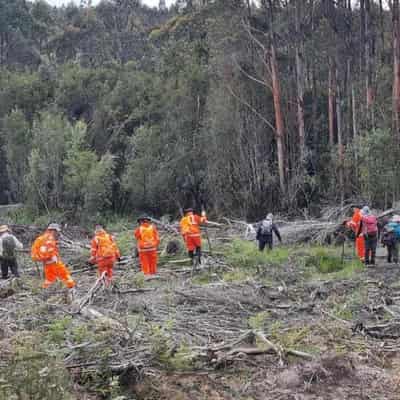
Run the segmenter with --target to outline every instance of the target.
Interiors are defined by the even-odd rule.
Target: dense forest
[[[254,4],[249,0],[180,0],[168,10],[162,0],[159,8],[149,8],[137,0],[103,0],[95,7],[87,0],[56,9],[44,1],[0,0],[0,204],[23,202],[37,215],[65,209],[72,218],[146,211],[155,214],[177,213],[180,208],[189,205],[206,208],[214,212],[256,218],[268,210],[295,213],[317,213],[321,204],[342,203],[355,197],[378,207],[387,207],[400,198],[400,32],[399,1],[347,0],[263,0]]]

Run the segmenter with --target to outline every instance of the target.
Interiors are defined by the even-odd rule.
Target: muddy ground
[[[41,276],[25,254],[21,259],[23,275],[19,282],[2,283],[0,291],[0,374],[0,399],[25,398],[9,396],[18,392],[5,386],[27,385],[26,379],[40,379],[44,373],[46,383],[55,379],[56,385],[66,385],[68,395],[58,391],[42,394],[42,399],[152,399],[156,400],[241,399],[322,400],[335,399],[400,399],[400,266],[387,264],[382,256],[377,265],[368,269],[349,266],[348,272],[318,273],[306,261],[311,250],[306,246],[276,251],[283,256],[266,256],[262,259],[230,257],[229,242],[218,255],[206,256],[203,268],[193,274],[189,266],[163,258],[157,278],[146,279],[139,273],[135,259],[116,268],[114,289],[100,287],[83,307],[79,306],[88,295],[96,280],[96,271],[84,265],[86,250],[64,249],[64,257],[75,269],[74,277],[78,283],[75,298],[71,301],[59,283],[47,291],[40,290]],[[17,374],[19,364],[29,368],[29,360],[15,356],[17,340],[20,347],[37,348],[69,378],[67,383],[39,365],[40,372],[32,377]],[[351,263],[352,250],[346,249],[345,261]],[[340,253],[341,248],[330,250]]]

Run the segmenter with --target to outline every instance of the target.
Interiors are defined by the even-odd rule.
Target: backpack
[[[7,259],[11,259],[15,257],[15,255],[16,243],[12,235],[8,235],[1,239],[2,243],[3,252],[2,253],[2,257]]]
[[[381,242],[386,246],[393,246],[396,242],[396,234],[394,230],[390,227],[388,229],[384,231]]]
[[[388,224],[390,228],[394,231],[395,236],[397,240],[400,240],[400,223],[395,222],[391,222]]]
[[[272,233],[272,221],[266,219],[262,221],[260,228],[260,234],[263,235],[271,235]]]
[[[378,232],[377,219],[374,215],[367,215],[369,216],[364,216],[362,220],[363,226],[363,233],[367,234],[368,235],[374,235]]]
[[[50,260],[57,252],[57,245],[55,240],[47,234],[43,234],[37,238],[34,242],[32,246],[31,253],[31,257],[33,261],[39,261],[44,262]]]
[[[108,234],[101,234],[103,235],[98,235],[96,238],[98,247],[97,256],[106,258],[111,257],[115,257],[116,255],[116,247],[113,241],[111,236]]]

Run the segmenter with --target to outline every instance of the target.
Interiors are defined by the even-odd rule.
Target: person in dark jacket
[[[398,244],[400,236],[400,217],[395,214],[391,220],[387,221],[382,231],[381,240],[382,244],[387,248],[387,262],[392,264],[392,262],[397,264],[399,260],[399,246]]]
[[[23,246],[21,242],[11,233],[9,227],[6,225],[2,225],[0,228],[0,255],[1,275],[1,279],[8,279],[9,273],[9,269],[15,277],[19,277],[17,258],[16,250],[22,250]]]
[[[273,216],[270,212],[264,220],[260,223],[258,227],[256,236],[256,240],[258,240],[259,248],[260,251],[263,251],[267,245],[270,251],[273,247],[273,234],[274,232],[280,242],[282,242],[281,236],[279,231],[277,227],[273,222]]]

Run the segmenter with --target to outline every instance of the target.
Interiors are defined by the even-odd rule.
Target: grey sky
[[[46,0],[49,4],[59,6],[70,3],[71,1],[77,4],[79,4],[81,0]],[[145,4],[152,7],[153,6],[158,6],[159,2],[159,0],[142,0],[143,4]],[[100,2],[100,0],[92,0],[92,4],[94,5]],[[167,5],[170,5],[173,1],[174,0],[166,0]]]

